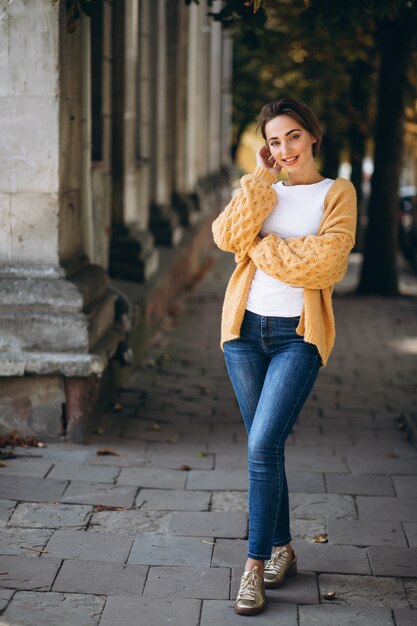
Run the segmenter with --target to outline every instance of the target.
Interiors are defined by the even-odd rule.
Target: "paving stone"
[[[242,624],[242,616],[235,613],[234,608],[234,601],[210,600],[204,600],[203,605],[200,626],[237,626]],[[297,617],[297,609],[296,605],[284,604],[278,604],[274,602],[269,602],[265,611],[252,618],[256,620],[256,626],[271,626],[271,624],[284,624],[287,626],[297,626],[298,622]]]
[[[417,474],[417,458],[387,458],[387,456],[380,456],[378,457],[374,455],[354,456],[347,455],[346,460],[350,468],[353,473],[368,474],[403,474],[407,475],[412,474]]]
[[[319,473],[305,472],[289,472],[287,476],[289,492],[294,493],[294,492],[309,493],[322,493],[326,492],[324,482],[323,475]]]
[[[105,598],[94,595],[34,592],[23,591],[16,593],[0,619],[1,626],[33,626],[38,623],[47,626],[92,626],[98,626],[99,618],[105,603]]]
[[[225,490],[248,490],[248,475],[246,470],[193,470],[189,472],[186,487],[188,489]]]
[[[199,567],[209,567],[211,559],[213,547],[213,538],[185,537],[142,534],[136,538],[128,559],[128,564],[161,565],[173,565]]]
[[[136,598],[128,596],[110,596],[107,601],[100,622],[100,626],[118,626],[119,624],[125,626],[131,625],[140,626],[164,626],[168,624],[171,626],[195,626],[198,624],[201,607],[201,601],[194,599],[174,599],[158,598],[157,602],[152,598]]]
[[[208,511],[210,502],[210,493],[202,491],[194,491],[159,489],[141,489],[136,499],[136,504],[141,506],[141,508],[155,508],[163,510],[171,510]]]
[[[342,474],[330,473],[326,475],[326,484],[328,493],[350,494],[380,496],[394,496],[395,492],[390,477],[385,475],[353,474]]]
[[[246,560],[247,546],[247,541],[236,539],[217,539],[213,550],[212,567],[243,567]]]
[[[398,522],[380,522],[372,520],[356,520],[328,519],[327,524],[329,539],[331,544],[340,544],[362,546],[393,546],[408,547],[401,524]]]
[[[29,557],[19,556],[0,556],[0,586],[8,588],[31,590],[41,590],[46,591],[50,589],[57,572],[61,564],[60,560],[55,558],[35,559]]]
[[[103,483],[95,483],[72,481],[61,498],[61,502],[69,503],[99,504],[110,506],[123,507],[129,507],[133,505],[137,491],[136,487],[110,485]]]
[[[247,536],[247,514],[239,512],[173,512],[169,521],[169,531],[174,535],[197,536],[244,538]]]
[[[309,543],[313,541],[313,537],[319,534],[327,532],[327,521],[323,518],[319,518],[311,520],[306,520],[295,517],[291,520],[291,533],[293,540],[304,541]]]
[[[289,476],[293,472],[313,472],[328,473],[333,472],[338,473],[349,472],[349,468],[343,458],[339,458],[334,456],[322,456],[310,451],[309,448],[298,448],[296,456],[291,455],[291,448],[286,449],[286,469]],[[301,449],[305,454],[300,454]]]
[[[1,589],[0,590],[0,611],[4,611],[9,602],[13,595],[14,591],[15,590]]]
[[[307,494],[296,493],[290,495],[290,505],[291,515],[295,518],[311,519],[312,520],[320,518],[324,519],[332,517],[333,518],[352,519],[356,518],[356,509],[354,499],[348,495],[324,494]]]
[[[167,534],[169,522],[172,513],[153,509],[143,510],[132,510],[122,511],[106,511],[96,512],[92,515],[89,527],[88,532],[104,532],[112,534],[127,535],[125,534],[136,535],[141,532],[150,533]]]
[[[411,476],[393,476],[392,478],[397,495],[401,497],[417,497],[417,478],[416,474]]]
[[[148,571],[148,567],[144,566],[119,563],[109,563],[93,561],[87,561],[65,560],[53,585],[53,590],[58,591],[76,593],[85,593],[99,595],[132,595],[141,596]]]
[[[198,443],[169,443],[151,442],[147,444],[147,448],[150,454],[160,455],[162,457],[183,454],[189,456],[198,455],[201,453],[208,454],[207,445],[201,441]]]
[[[414,626],[417,622],[417,610],[402,608],[400,609],[395,609],[394,614],[396,626]]]
[[[332,591],[336,592],[336,596],[331,604],[337,604],[353,606],[387,607],[389,608],[400,607],[404,607],[408,608],[408,600],[402,582],[393,578],[387,578],[367,576],[330,574],[321,574],[319,577],[319,585],[320,593]]]
[[[86,464],[60,463],[55,465],[48,475],[48,478],[60,480],[81,481],[104,483],[113,483],[119,472],[119,468],[107,467],[103,467],[91,466]]]
[[[248,508],[248,495],[247,491],[214,491],[212,494],[210,510],[213,511],[242,511],[247,512]]]
[[[0,536],[0,554],[7,555],[17,555],[39,557],[40,551],[43,549],[53,532],[53,529],[40,529],[8,527],[4,527],[1,531]]]
[[[375,547],[369,547],[367,550],[374,575],[381,576],[392,576],[417,578],[417,548]]]
[[[317,577],[316,573],[310,572],[298,572],[296,577],[288,579],[283,586],[277,589],[268,589],[266,592],[268,601],[275,602],[293,604],[315,604],[319,603],[318,589],[317,582]],[[241,559],[240,567],[233,567],[232,574],[231,597],[232,599],[236,598],[239,588],[241,578],[244,568],[245,559]]]
[[[216,470],[247,470],[247,454],[245,450],[245,453],[230,454],[223,452],[216,453],[215,458],[215,466]]]
[[[380,608],[362,608],[346,607],[330,605],[320,605],[318,606],[309,606],[299,607],[299,622],[300,626],[358,626],[358,624],[363,624],[367,626],[395,626],[390,609]]]
[[[213,454],[208,454],[205,456],[201,456],[198,454],[182,454],[163,456],[157,453],[151,453],[148,466],[152,468],[169,469],[177,470],[182,468],[181,466],[186,465],[190,467],[190,469],[204,469],[211,470],[214,466],[214,458]]]
[[[75,505],[55,503],[42,503],[22,502],[17,505],[8,523],[9,526],[14,526],[38,528],[58,528],[64,526],[77,527],[75,528],[84,527],[87,523],[92,510],[92,506],[82,505]]]
[[[41,502],[58,501],[67,485],[67,481],[60,481],[49,479],[43,479],[34,477],[12,476],[3,476],[0,485],[0,497],[4,499],[23,501]]]
[[[145,586],[143,597],[157,597],[158,599],[171,597],[176,598],[221,599],[229,599],[229,587],[230,571],[228,568],[176,567],[151,567],[149,573]]]
[[[52,466],[52,462],[40,459],[27,459],[17,458],[7,460],[7,466],[2,468],[1,471],[2,476],[7,475],[14,475],[34,477],[43,478],[48,472]]]
[[[412,579],[411,577],[406,579],[402,579],[401,581],[404,587],[408,602],[410,607],[417,610],[417,578]]]
[[[417,547],[417,522],[404,522],[403,527],[407,537],[408,543],[410,547]]]
[[[370,519],[382,521],[401,521],[405,522],[412,521],[417,521],[417,498],[385,497],[374,497],[358,496],[357,501],[358,511],[360,519]]]
[[[48,556],[43,558],[55,557],[62,559],[74,559],[123,563],[127,560],[132,545],[134,540],[134,536],[119,536],[112,534],[104,533],[67,530],[57,530],[52,536],[47,545]]]
[[[14,509],[16,506],[16,502],[12,500],[8,500],[4,499],[5,500],[0,500],[0,527],[4,527],[7,523],[12,514]]]
[[[366,574],[370,574],[371,572],[366,552],[364,549],[352,546],[343,546],[324,544],[310,544],[298,541],[293,544],[298,560],[298,566],[301,571],[309,571],[335,573]]]
[[[188,472],[177,470],[156,469],[140,468],[123,468],[120,473],[117,482],[118,485],[133,485],[144,488],[173,489],[184,489]]]

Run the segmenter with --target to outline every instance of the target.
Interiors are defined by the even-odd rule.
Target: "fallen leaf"
[[[7,463],[4,461],[0,461],[0,468],[2,468],[7,467]]]
[[[130,507],[117,507],[105,505],[95,505],[94,510],[97,511],[104,511],[108,510],[112,511],[112,510],[116,511],[121,510],[129,510],[132,508]]]
[[[313,536],[312,541],[315,543],[328,543],[328,534],[326,533],[322,533],[315,536]]]
[[[215,542],[211,542],[206,540],[201,540],[202,543],[205,543],[211,545],[216,545]]]
[[[0,447],[7,446],[35,447],[45,447],[45,445],[34,437],[32,436],[21,436],[15,428],[11,432],[6,435],[0,436]]]
[[[94,433],[98,435],[102,435],[104,434],[104,430],[102,428],[98,427],[97,427],[94,432]]]
[[[120,456],[118,452],[117,452],[110,449],[104,448],[96,451],[96,454],[100,456],[104,456],[111,455]]]
[[[323,598],[323,599],[331,601],[332,600],[336,597],[336,592],[334,591],[330,592],[325,592],[321,593],[321,595]]]
[[[199,457],[206,457],[207,455],[207,453],[203,451],[200,451],[198,454]]]
[[[22,549],[24,549],[37,552],[38,553],[48,553],[48,550],[44,549],[39,549],[34,547],[18,546]]]
[[[185,471],[191,470],[191,467],[190,466],[186,464],[182,464],[179,469]]]
[[[113,407],[115,411],[121,411],[123,408],[123,404],[119,403],[115,403]]]

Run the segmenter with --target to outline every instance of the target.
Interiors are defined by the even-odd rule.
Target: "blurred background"
[[[208,268],[212,248],[211,221],[227,202],[238,177],[254,168],[254,154],[261,141],[256,125],[261,107],[268,101],[286,95],[302,99],[316,111],[323,125],[324,139],[319,165],[324,176],[350,178],[357,189],[359,217],[355,258],[357,295],[400,296],[399,267],[413,277],[417,271],[417,9],[415,0],[352,0],[342,3],[325,0],[41,0],[0,0],[0,285],[0,429],[83,441],[94,415],[124,380],[127,365],[138,363],[167,313],[175,311],[177,295]]]

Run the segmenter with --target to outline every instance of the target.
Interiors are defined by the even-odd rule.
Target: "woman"
[[[347,269],[348,255],[354,244],[356,224],[356,195],[353,185],[345,179],[332,180],[321,176],[314,162],[321,145],[321,131],[316,115],[304,104],[288,97],[266,104],[261,113],[260,125],[265,143],[257,152],[255,171],[241,178],[241,187],[230,203],[213,224],[214,239],[218,247],[234,254],[237,265],[226,291],[222,317],[222,343],[226,364],[248,435],[249,507],[249,538],[246,564],[235,605],[238,614],[256,614],[265,608],[265,588],[277,587],[297,572],[297,560],[291,545],[288,492],[284,463],[284,444],[314,384],[321,366],[325,366],[334,343],[335,329],[331,298],[334,283],[342,279]],[[275,182],[282,169],[286,169],[288,180]]]

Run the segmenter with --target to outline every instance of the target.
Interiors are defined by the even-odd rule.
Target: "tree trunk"
[[[337,122],[333,120],[333,116],[329,115],[326,121],[326,131],[323,137],[323,142],[321,152],[323,159],[323,165],[321,169],[322,175],[328,178],[337,179],[340,162],[340,151],[341,147],[339,138],[337,132]]]
[[[366,140],[368,132],[369,115],[368,108],[369,104],[370,88],[369,80],[373,69],[369,63],[361,60],[357,60],[352,67],[351,76],[351,104],[352,108],[351,117],[351,123],[349,136],[351,168],[351,181],[355,187],[357,194],[358,220],[356,238],[355,251],[363,251],[363,216],[364,212],[362,187],[363,183],[363,175],[362,170],[366,147]]]
[[[409,22],[403,15],[394,21],[381,20],[378,26],[378,45],[380,56],[380,67],[378,85],[378,111],[376,125],[374,170],[368,211],[369,219],[365,240],[364,259],[358,292],[363,294],[398,295],[397,260],[397,224],[398,190],[402,151],[404,99],[407,85],[407,71],[414,32],[410,32]]]

